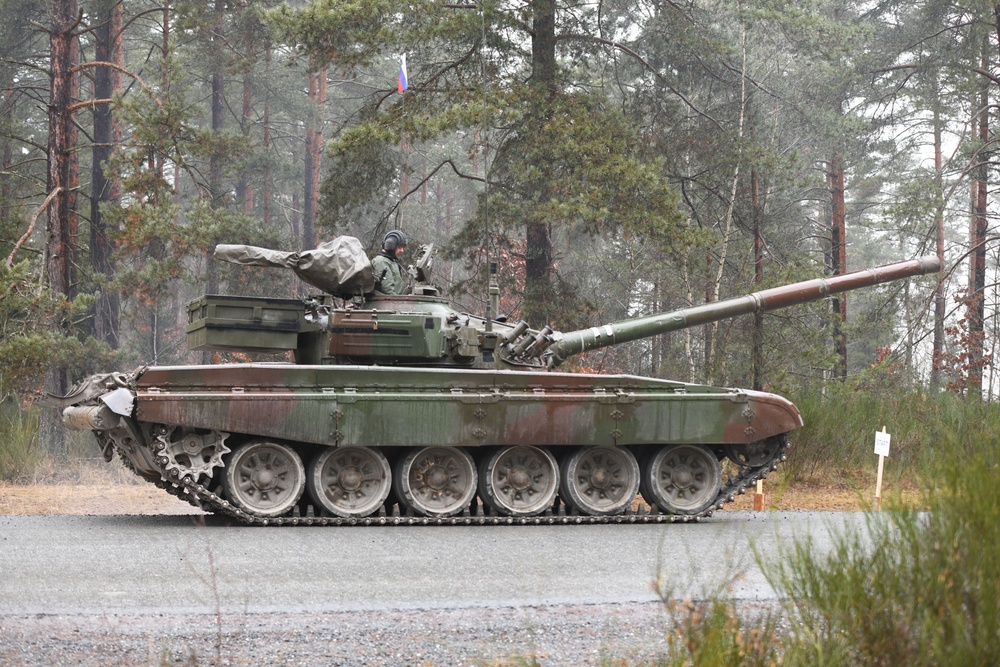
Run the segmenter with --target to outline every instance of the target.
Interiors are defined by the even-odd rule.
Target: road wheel
[[[306,475],[304,466],[298,453],[289,445],[265,440],[255,440],[240,445],[229,455],[225,468],[224,485],[226,496],[233,504],[250,514],[260,517],[277,517],[289,511],[299,500],[306,487]]]
[[[581,447],[562,461],[560,491],[564,502],[581,513],[589,515],[611,515],[620,513],[628,507],[636,496],[639,485],[639,467],[633,454],[627,449],[609,446]]]

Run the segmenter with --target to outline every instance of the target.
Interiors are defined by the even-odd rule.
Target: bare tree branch
[[[75,74],[87,69],[99,67],[106,67],[117,71],[128,76],[134,80],[159,104],[161,103],[155,96],[151,88],[135,73],[121,66],[114,63],[103,61],[91,61],[83,63],[71,68],[70,72]]]
[[[63,188],[61,186],[55,188],[46,198],[41,206],[36,210],[31,219],[27,230],[14,246],[6,261],[6,267],[9,271],[13,266],[15,256],[18,251],[33,233],[38,219],[43,211],[47,209],[54,198],[62,192]]]
[[[651,73],[669,90],[686,104],[695,113],[709,121],[721,130],[725,130],[718,121],[701,110],[682,93],[671,85],[661,73],[653,67],[638,53],[621,43],[604,38],[587,35],[572,34],[558,36],[557,40],[591,41],[617,49],[633,58],[642,65],[644,69]]]

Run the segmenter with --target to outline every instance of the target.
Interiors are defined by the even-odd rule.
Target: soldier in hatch
[[[405,235],[400,230],[394,230],[387,233],[383,240],[381,250],[372,260],[372,264],[376,290],[385,294],[402,294],[406,288],[405,272],[399,258],[405,250],[407,242]]]

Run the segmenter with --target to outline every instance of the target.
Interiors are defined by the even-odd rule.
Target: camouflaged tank
[[[732,299],[567,333],[490,320],[454,310],[426,281],[430,252],[425,249],[413,294],[342,301],[326,295],[302,300],[208,295],[190,304],[188,336],[191,349],[294,353],[295,362],[153,367],[90,377],[61,400],[66,427],[93,431],[109,462],[115,451],[139,476],[211,512],[262,525],[650,522],[697,519],[721,508],[785,459],[789,433],[804,423],[792,402],[770,393],[634,376],[555,372],[563,359],[581,352],[758,311],[769,311],[862,287],[938,271],[938,259],[927,257],[846,275],[806,281]],[[733,473],[723,479],[723,461]]]

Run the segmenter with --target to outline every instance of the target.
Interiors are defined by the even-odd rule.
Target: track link
[[[359,518],[347,518],[314,515],[311,504],[306,507],[306,515],[297,505],[285,516],[266,518],[257,517],[242,510],[202,484],[190,481],[172,482],[164,469],[162,482],[157,485],[173,495],[207,511],[231,517],[242,524],[264,526],[368,526],[541,525],[644,524],[696,522],[703,518],[709,517],[747,491],[757,480],[765,478],[785,460],[790,445],[783,437],[780,444],[767,461],[758,466],[742,468],[739,474],[728,479],[709,508],[696,515],[661,514],[655,507],[650,510],[628,510],[621,514],[609,516],[596,516],[567,513],[561,504],[558,511],[549,511],[542,515],[529,517],[514,517],[491,514],[476,500],[461,515],[443,518],[416,516],[401,513],[398,504],[389,509],[384,505],[375,515]]]

